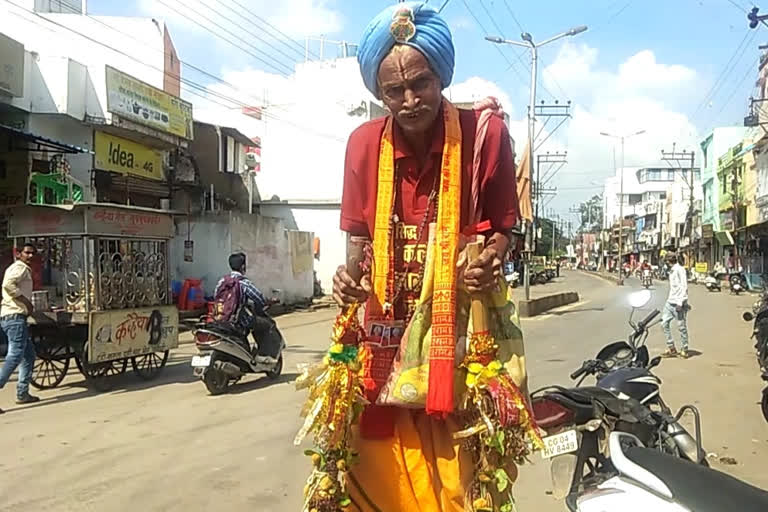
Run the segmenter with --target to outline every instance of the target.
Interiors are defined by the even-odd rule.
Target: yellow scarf
[[[462,137],[458,109],[444,98],[442,105],[445,138],[442,155],[436,233],[437,255],[435,265],[432,316],[432,339],[430,349],[429,383],[426,408],[428,413],[442,416],[453,411],[453,385],[454,355],[456,339],[456,269],[459,241],[461,206],[461,153]],[[394,281],[394,271],[390,267],[394,248],[391,230],[391,221],[393,210],[395,164],[394,160],[393,121],[389,116],[381,140],[378,171],[378,186],[373,243],[373,284],[374,296],[368,305],[370,314],[374,317],[384,315],[388,291]]]

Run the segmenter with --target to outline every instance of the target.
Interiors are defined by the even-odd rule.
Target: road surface
[[[284,374],[277,382],[252,376],[233,388],[228,396],[209,397],[202,383],[193,378],[188,364],[195,347],[187,345],[174,352],[163,375],[153,383],[140,382],[130,371],[122,377],[114,391],[104,394],[91,393],[75,370],[57,390],[39,392],[41,403],[23,407],[13,405],[14,383],[0,391],[0,406],[7,411],[0,419],[0,511],[29,512],[150,510],[155,511],[239,510],[266,512],[299,511],[302,489],[309,462],[291,442],[299,424],[298,413],[304,397],[293,388],[297,364],[319,360],[325,351],[333,310],[283,316],[278,320],[288,343]],[[754,297],[707,293],[703,287],[691,286],[690,326],[692,348],[701,353],[689,360],[666,360],[656,372],[664,379],[663,395],[672,407],[692,402],[701,409],[703,420],[703,439],[713,466],[768,490],[768,425],[762,420],[758,403],[762,389],[749,335],[752,327],[739,318]],[[593,275],[565,271],[562,281],[546,286],[572,288],[580,293],[581,301],[540,317],[524,320],[527,356],[532,389],[549,384],[568,384],[568,374],[607,343],[627,336],[629,311],[625,297],[639,283],[631,278],[623,288]],[[516,490],[519,511],[563,511],[565,506],[547,494],[550,487],[547,464],[534,454],[533,465],[522,468]],[[652,354],[663,351],[663,336],[657,325],[649,337]],[[666,295],[665,282],[654,288],[653,306],[660,307]],[[735,466],[718,462],[732,457]]]

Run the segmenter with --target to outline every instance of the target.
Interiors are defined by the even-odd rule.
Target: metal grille
[[[96,245],[95,259],[99,269],[99,281],[98,300],[100,309],[118,309],[134,307],[143,307],[167,304],[168,298],[167,264],[166,257],[166,241],[98,239]]]

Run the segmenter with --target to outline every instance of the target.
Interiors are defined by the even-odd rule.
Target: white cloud
[[[562,213],[575,203],[601,191],[601,188],[587,189],[613,173],[613,152],[616,147],[617,166],[621,163],[620,141],[599,135],[601,131],[622,136],[644,130],[644,134],[626,140],[624,161],[627,167],[659,165],[666,166],[660,159],[662,149],[670,150],[673,142],[679,149],[698,149],[699,135],[696,128],[682,111],[681,105],[696,85],[697,77],[696,71],[683,65],[659,63],[651,50],[644,50],[632,55],[613,69],[599,66],[599,50],[583,44],[577,45],[566,43],[561,48],[557,57],[547,68],[543,75],[544,82],[550,89],[555,87],[554,79],[573,98],[572,118],[539,151],[567,148],[569,164],[558,175],[557,183],[561,190],[552,203]]]
[[[513,111],[513,104],[508,94],[496,83],[477,76],[473,76],[460,83],[452,85],[444,91],[444,96],[451,101],[457,103],[478,101],[490,96],[497,98],[505,112],[511,116],[516,115]]]

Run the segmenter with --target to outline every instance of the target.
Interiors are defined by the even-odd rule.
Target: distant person
[[[689,356],[689,344],[687,324],[687,313],[690,308],[688,302],[688,285],[686,271],[679,263],[676,253],[669,252],[666,257],[667,264],[671,267],[669,273],[669,294],[662,315],[662,328],[666,338],[667,349],[661,356],[666,357],[680,357],[686,360]],[[670,325],[673,319],[677,319],[681,341],[681,352],[677,352],[671,332]]]
[[[24,244],[17,260],[5,270],[2,285],[2,302],[0,312],[0,325],[8,341],[8,350],[3,367],[0,370],[0,390],[4,387],[14,370],[18,367],[19,371],[17,386],[17,404],[28,404],[38,402],[39,398],[29,394],[29,386],[36,356],[33,344],[29,338],[27,319],[34,310],[31,300],[33,289],[33,282],[30,264],[36,253],[36,248],[30,244]]]
[[[231,272],[219,281],[214,292],[215,302],[225,305],[225,309],[234,310],[239,313],[234,317],[229,314],[235,311],[227,311],[223,316],[228,320],[239,327],[245,333],[252,332],[257,344],[257,354],[262,362],[273,362],[277,360],[281,349],[279,336],[274,333],[275,322],[265,311],[268,302],[260,290],[245,276],[246,268],[246,255],[241,252],[230,255],[228,260]],[[239,287],[239,303],[235,308],[226,305],[230,302],[228,298],[229,290],[235,285]],[[246,304],[248,308],[242,309]],[[246,310],[252,314],[246,314]]]

